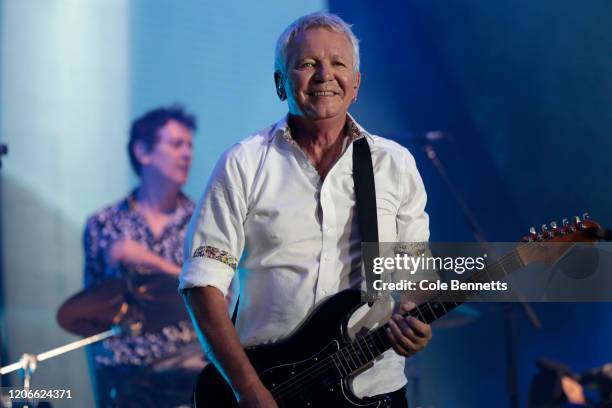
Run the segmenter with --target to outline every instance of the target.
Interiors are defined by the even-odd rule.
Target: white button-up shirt
[[[246,346],[276,341],[292,332],[320,300],[347,288],[361,288],[363,280],[361,270],[361,244],[355,204],[351,139],[347,139],[344,150],[323,181],[300,147],[292,140],[286,118],[235,145],[222,156],[195,211],[185,243],[185,257],[180,279],[180,290],[197,286],[214,286],[226,295],[237,270],[240,289],[240,302],[236,324],[241,343]],[[426,194],[413,157],[405,148],[394,142],[368,133],[350,118],[358,137],[367,137],[371,150],[375,181],[379,237],[380,242],[404,242],[427,241],[429,237],[428,217],[425,212]],[[397,390],[407,382],[404,373],[405,359],[389,349],[371,368],[357,376],[351,383],[356,396],[370,396]],[[350,320],[350,326],[367,312],[366,308]],[[391,311],[387,309],[378,324],[384,323]]]

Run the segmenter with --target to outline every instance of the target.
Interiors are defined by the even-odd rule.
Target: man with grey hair
[[[365,138],[370,149],[374,171],[379,238],[381,242],[404,242],[427,241],[429,237],[428,217],[424,210],[426,199],[424,188],[413,158],[405,148],[391,141],[369,134],[348,113],[349,106],[356,101],[360,82],[358,42],[347,23],[335,15],[319,12],[301,17],[283,32],[277,43],[274,78],[278,97],[288,103],[288,115],[280,121],[233,146],[220,159],[195,213],[185,245],[185,257],[180,279],[180,287],[192,317],[199,329],[207,353],[231,386],[241,407],[276,407],[278,401],[261,381],[242,347],[257,344],[275,342],[290,335],[311,311],[326,298],[345,289],[361,286],[361,243],[354,191],[352,151],[356,142]],[[363,307],[350,318],[349,328],[358,332],[357,323],[389,321],[388,342],[394,347],[352,379],[351,390],[358,397],[390,394],[393,408],[406,407],[404,366],[405,358],[423,349],[431,338],[431,328],[417,319],[394,314],[388,304],[376,304],[370,309]],[[237,271],[240,284],[240,300],[235,329],[226,310],[225,296]],[[405,312],[415,305],[403,302],[396,311]]]

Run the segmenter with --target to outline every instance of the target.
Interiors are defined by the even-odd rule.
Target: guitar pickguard
[[[357,400],[352,397],[352,392],[347,392],[348,379],[342,380],[327,375],[336,368],[334,361],[327,358],[341,349],[338,341],[334,340],[329,343],[321,350],[307,359],[287,364],[283,364],[268,368],[258,374],[262,381],[275,397],[280,407],[288,407],[307,408],[327,406],[345,406],[349,405],[356,407],[381,408],[386,406],[386,399],[366,402]]]

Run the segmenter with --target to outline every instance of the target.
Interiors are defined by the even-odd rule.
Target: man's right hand
[[[145,246],[130,238],[124,238],[115,242],[109,249],[107,253],[107,262],[112,265],[115,265],[121,263],[131,264],[141,266],[150,266],[146,264],[150,262],[152,254]]]
[[[165,259],[138,242],[130,238],[124,238],[114,243],[108,250],[106,254],[107,261],[110,265],[115,266],[122,263],[146,269],[169,274],[174,276],[178,276],[180,272],[180,267]]]
[[[262,384],[259,386],[251,388],[246,392],[242,395],[239,395],[239,407],[244,408],[278,408],[277,404],[274,400],[271,394],[267,388]]]
[[[219,370],[226,374],[236,394],[240,408],[278,408],[278,404],[274,400],[270,392],[261,381],[246,354],[227,311],[227,304],[224,295],[218,288],[210,286],[191,288],[183,292],[186,304],[190,311],[194,325],[200,330],[214,357],[213,361]]]

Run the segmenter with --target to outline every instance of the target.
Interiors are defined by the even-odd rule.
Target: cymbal
[[[57,320],[60,326],[71,333],[87,337],[109,329],[114,325],[122,325],[136,323],[141,332],[156,332],[167,326],[189,318],[182,300],[177,290],[179,282],[176,278],[166,274],[151,274],[125,278],[112,279],[83,290],[65,301],[58,311]]]

